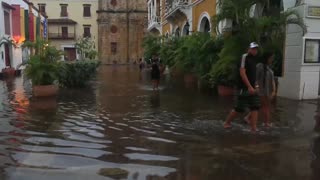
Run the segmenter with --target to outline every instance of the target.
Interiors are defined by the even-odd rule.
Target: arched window
[[[206,17],[204,17],[201,19],[199,31],[201,32],[205,32],[206,33],[210,32],[211,28],[210,27],[210,22],[208,18]]]
[[[180,28],[177,28],[175,31],[175,37],[180,37]]]

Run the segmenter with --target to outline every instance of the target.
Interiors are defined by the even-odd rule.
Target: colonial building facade
[[[29,49],[22,46],[24,41],[34,41],[38,38],[43,38],[46,34],[46,23],[46,19],[38,10],[33,4],[26,0],[0,0],[0,65],[0,71],[5,74],[10,71],[11,72],[19,68],[23,61],[25,61],[28,59]]]
[[[122,64],[136,61],[143,57],[143,53],[142,44],[144,35],[146,31],[147,17],[147,4],[146,0],[100,0],[99,3],[98,17],[99,37],[99,55],[101,60],[103,64],[118,63]]]
[[[63,0],[65,1],[57,0],[29,0],[34,3],[34,5],[38,7],[40,11],[48,16],[48,38],[51,43],[57,47],[55,48],[62,50],[65,54],[62,58],[63,60],[70,61],[75,60],[80,58],[75,48],[76,41],[80,38],[87,37],[92,38],[95,42],[95,46],[98,50],[98,25],[97,20],[98,0]]]
[[[211,17],[216,14],[216,0],[148,0],[148,31],[155,34],[163,35],[167,36],[171,35],[176,36],[181,36],[188,35],[194,32],[212,32]]]

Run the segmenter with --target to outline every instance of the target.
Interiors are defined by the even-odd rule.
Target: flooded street
[[[264,129],[260,124],[258,135],[251,135],[248,127],[241,118],[234,122],[234,127],[230,130],[225,131],[222,126],[224,118],[232,107],[232,98],[223,98],[215,96],[211,93],[201,92],[194,88],[185,88],[182,83],[171,80],[162,81],[159,92],[152,92],[151,84],[146,72],[139,73],[138,67],[132,66],[102,66],[96,80],[90,88],[78,90],[61,90],[57,98],[41,99],[33,99],[31,95],[31,87],[29,82],[19,78],[4,81],[0,81],[0,96],[1,100],[0,117],[0,179],[13,180],[67,180],[72,179],[83,180],[118,179],[141,180],[214,180],[320,180],[320,139],[314,129],[316,125],[316,119],[320,117],[318,101],[294,101],[278,98],[276,107],[273,112],[273,118],[274,127],[270,129]],[[120,171],[115,173],[110,171]]]

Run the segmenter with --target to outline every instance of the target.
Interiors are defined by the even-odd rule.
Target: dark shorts
[[[251,95],[247,92],[249,91],[240,91],[236,98],[235,103],[234,110],[237,112],[241,113],[246,111],[246,109],[249,109],[251,111],[256,111],[260,109],[261,102],[260,101],[260,97],[257,95]]]
[[[152,73],[151,75],[151,79],[154,80],[160,80],[160,73]]]

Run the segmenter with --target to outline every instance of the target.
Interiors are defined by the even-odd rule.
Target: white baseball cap
[[[260,46],[255,42],[251,42],[249,46],[251,49],[254,48],[258,48]]]

